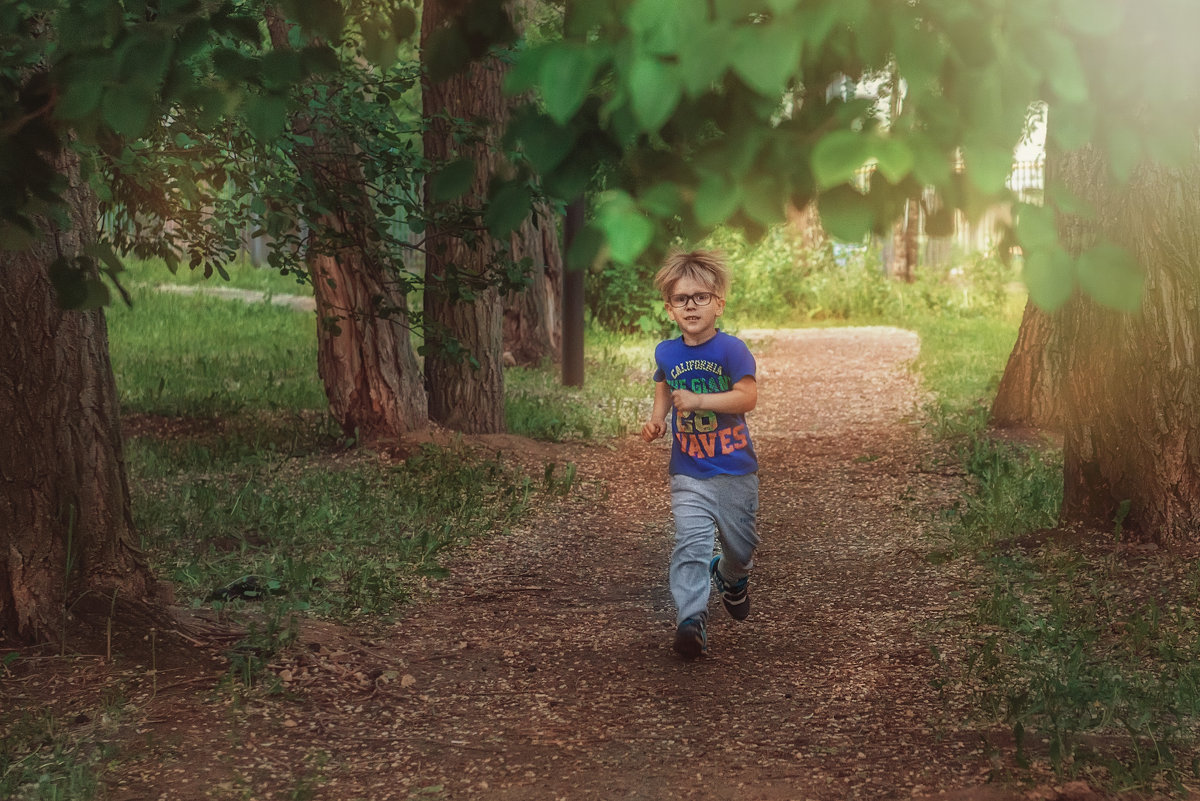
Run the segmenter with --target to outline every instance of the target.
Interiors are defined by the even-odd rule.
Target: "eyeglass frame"
[[[688,294],[680,293],[670,295],[666,298],[666,302],[673,308],[686,308],[690,303],[694,303],[698,307],[704,307],[709,305],[716,299],[721,299],[717,293],[709,291]],[[708,298],[703,303],[699,299],[700,295]],[[677,298],[683,298],[683,303],[676,303]]]

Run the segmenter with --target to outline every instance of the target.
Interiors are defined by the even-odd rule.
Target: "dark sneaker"
[[[705,653],[707,649],[706,636],[706,627],[703,617],[691,617],[686,619],[678,625],[673,644],[673,649],[686,659],[694,659]]]
[[[710,564],[710,573],[715,584],[721,595],[723,604],[730,616],[736,620],[745,620],[750,612],[750,605],[748,595],[748,589],[749,575],[733,583],[726,581],[719,572],[718,567],[720,556],[714,556]]]

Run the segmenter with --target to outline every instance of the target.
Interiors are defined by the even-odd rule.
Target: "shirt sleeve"
[[[743,378],[756,376],[756,360],[746,344],[741,340],[733,336],[727,356],[726,370],[728,370],[731,383],[735,384]]]
[[[665,373],[660,359],[660,355],[662,347],[662,342],[655,349],[654,357],[655,363],[655,369],[653,375],[653,382],[660,382],[665,381]]]

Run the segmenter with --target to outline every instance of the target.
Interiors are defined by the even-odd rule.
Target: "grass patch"
[[[646,335],[622,335],[594,329],[587,332],[585,344],[585,386],[578,388],[561,386],[560,366],[551,364],[536,368],[511,368],[506,372],[507,424],[512,433],[550,441],[619,437],[638,431],[649,413],[653,395],[653,354],[658,338]]]
[[[284,274],[275,269],[253,266],[246,258],[224,265],[228,279],[216,272],[206,277],[202,269],[194,269],[182,264],[173,274],[162,260],[143,260],[129,259],[124,262],[125,271],[119,275],[122,283],[126,287],[151,287],[161,284],[187,285],[201,287],[246,289],[275,295],[294,294],[312,296],[312,290],[306,275],[294,273]]]
[[[958,638],[943,650],[963,655],[960,661],[943,661],[947,682],[968,694],[981,723],[1004,726],[1011,732],[1019,765],[1048,767],[1063,777],[1081,777],[1117,791],[1133,790],[1174,793],[1200,778],[1196,731],[1200,728],[1200,628],[1193,613],[1200,601],[1200,570],[1167,554],[1142,555],[1123,546],[1117,521],[1111,533],[1060,529],[1057,521],[1062,499],[1062,453],[1055,448],[1018,445],[996,438],[986,427],[989,406],[1019,327],[1020,297],[1015,297],[992,315],[965,317],[906,316],[904,323],[919,332],[923,346],[916,366],[933,398],[928,408],[932,429],[945,440],[969,479],[966,493],[935,528],[938,545],[930,556],[935,563],[953,559],[971,583],[969,618],[949,623],[941,635]]]
[[[0,721],[0,797],[17,801],[83,801],[101,796],[102,787],[100,777],[104,760],[110,755],[108,747],[97,737],[101,723],[91,723],[84,726],[72,726],[51,710],[26,711]]]
[[[263,302],[249,303],[201,295],[163,293],[142,285],[131,288],[132,308],[117,304],[108,310],[111,355],[123,412],[199,417],[227,416],[244,411],[279,410],[321,410],[328,406],[316,369],[316,316]]]

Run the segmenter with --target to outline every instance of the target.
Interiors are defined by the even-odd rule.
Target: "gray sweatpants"
[[[736,476],[724,475],[703,479],[676,474],[671,476],[672,509],[675,523],[675,545],[669,569],[669,584],[677,611],[677,624],[688,618],[706,613],[710,587],[709,564],[713,555],[714,532],[721,542],[722,556],[719,568],[721,576],[732,583],[749,574],[759,540],[756,529],[758,502],[758,474]]]

